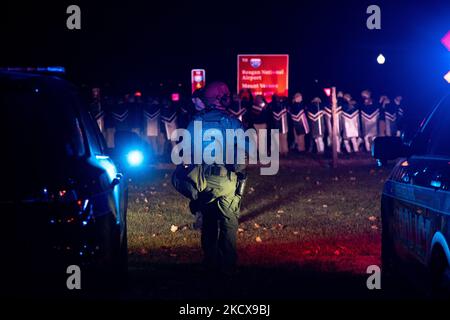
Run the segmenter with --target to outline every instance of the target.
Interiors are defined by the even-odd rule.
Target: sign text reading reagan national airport
[[[262,95],[269,101],[271,101],[271,97],[274,93],[284,96],[288,96],[289,72],[289,55],[283,54],[242,54],[238,56],[238,92],[242,89],[251,89],[254,96],[255,95]]]

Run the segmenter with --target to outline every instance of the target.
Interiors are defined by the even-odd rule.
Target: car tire
[[[116,249],[114,265],[114,277],[117,282],[117,289],[123,289],[126,287],[128,279],[128,248],[127,227],[126,218],[125,218],[123,238],[119,241],[118,248]]]
[[[99,236],[99,245],[101,252],[96,262],[88,270],[88,274],[85,285],[89,294],[105,294],[116,293],[123,288],[127,281],[127,277],[128,266],[127,259],[128,255],[126,225],[125,226],[123,238],[121,240],[120,226],[116,222],[112,215],[107,215],[97,219],[96,224],[97,231],[96,232]]]
[[[434,299],[447,299],[450,297],[450,293],[448,279],[444,282],[445,275],[450,273],[450,267],[447,261],[444,251],[439,247],[433,249],[430,263],[429,274],[429,289],[427,287],[428,295]]]
[[[389,285],[395,280],[397,279],[400,273],[399,270],[400,269],[398,256],[396,255],[393,242],[389,237],[383,236],[382,241],[381,255],[382,271],[382,277],[384,281],[382,282]]]
[[[393,289],[401,274],[400,270],[401,268],[400,264],[400,260],[395,250],[394,241],[390,233],[390,229],[388,221],[389,217],[388,216],[389,212],[386,210],[392,210],[389,202],[385,200],[382,203],[382,235],[381,244],[382,284],[383,288],[389,289]]]

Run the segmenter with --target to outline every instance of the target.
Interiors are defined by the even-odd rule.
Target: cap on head
[[[368,90],[364,90],[361,92],[361,96],[364,98],[370,98],[371,96],[371,92]]]
[[[295,102],[301,102],[303,99],[303,97],[301,93],[298,92],[294,95],[293,100]]]
[[[241,89],[239,93],[239,96],[241,100],[250,100],[252,98],[252,94],[250,90],[251,89]]]
[[[383,94],[380,98],[379,103],[383,104],[384,103],[390,103],[390,100],[388,96],[384,95]]]
[[[254,100],[254,105],[259,106],[261,106],[265,104],[265,101],[263,96],[261,95],[257,95]]]
[[[322,102],[320,98],[318,97],[316,97],[310,102],[320,104]]]
[[[91,91],[93,96],[94,97],[99,97],[100,95],[100,88],[98,87],[94,87],[94,89],[93,87]]]
[[[344,100],[349,101],[353,100],[352,99],[352,97],[349,93],[345,93],[343,96]]]

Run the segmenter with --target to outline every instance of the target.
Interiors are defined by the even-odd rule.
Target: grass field
[[[337,169],[330,168],[326,163],[308,158],[294,157],[283,161],[277,176],[259,176],[259,168],[251,168],[249,180],[242,208],[238,237],[239,266],[243,273],[262,268],[269,274],[287,266],[291,269],[310,270],[324,277],[330,273],[332,277],[343,275],[363,277],[369,265],[380,265],[380,194],[389,169],[378,169],[370,159],[348,160],[341,163]],[[176,192],[171,184],[172,168],[155,170],[138,177],[131,178],[128,219],[130,269],[138,272],[151,269],[157,274],[163,269],[162,277],[167,276],[165,271],[172,270],[169,274],[176,273],[188,266],[195,269],[201,263],[200,232],[192,227],[194,220],[188,209],[188,201]],[[170,283],[163,282],[162,286],[172,293]]]

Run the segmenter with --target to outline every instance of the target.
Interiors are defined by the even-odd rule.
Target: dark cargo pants
[[[236,243],[237,238],[238,222],[241,197],[235,194],[237,181],[235,174],[226,177],[214,176],[206,177],[208,186],[203,194],[208,196],[210,200],[202,204],[201,209],[203,220],[201,242],[204,253],[205,263],[208,267],[226,270],[232,269],[235,265],[237,260]]]

